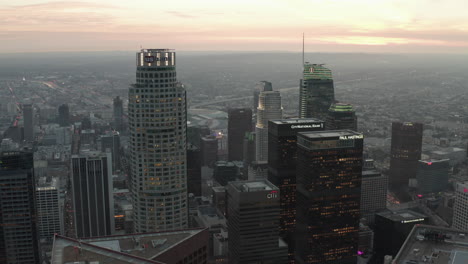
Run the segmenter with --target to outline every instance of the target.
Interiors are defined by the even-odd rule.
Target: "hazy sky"
[[[76,1],[0,0],[0,52],[72,51],[121,50],[139,50],[140,44],[144,48],[173,48],[180,50],[301,51],[302,31],[306,37],[306,51],[375,52],[468,52],[468,12],[466,0],[231,0],[113,0]]]

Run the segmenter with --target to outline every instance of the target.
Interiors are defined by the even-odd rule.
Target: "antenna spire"
[[[302,48],[302,65],[304,68],[304,62],[305,64],[304,58],[304,54],[305,50],[304,46],[305,40],[304,35],[304,31],[303,33],[303,41],[302,45],[303,43]]]

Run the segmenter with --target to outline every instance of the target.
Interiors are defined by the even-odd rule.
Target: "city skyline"
[[[461,0],[442,1],[420,0],[413,1],[389,0],[378,1],[362,0],[321,1],[311,0],[277,1],[217,1],[207,0],[195,3],[190,1],[172,1],[164,4],[163,8],[156,3],[141,0],[132,2],[106,0],[95,3],[88,1],[55,1],[19,0],[12,4],[0,4],[0,39],[3,43],[0,53],[30,52],[73,51],[133,50],[143,47],[171,47],[178,50],[197,51],[209,50],[218,51],[301,51],[300,37],[304,31],[306,38],[306,50],[322,52],[409,52],[466,53],[468,24]],[[41,45],[28,45],[34,43]]]

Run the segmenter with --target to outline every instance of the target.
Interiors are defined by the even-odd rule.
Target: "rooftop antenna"
[[[304,43],[305,43],[304,32],[303,33],[303,41],[302,45],[303,43],[302,52],[302,64],[304,70],[304,50],[305,52]]]

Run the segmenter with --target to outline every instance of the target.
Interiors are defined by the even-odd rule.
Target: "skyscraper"
[[[446,190],[448,186],[450,164],[449,163],[450,159],[445,159],[441,160],[422,160],[418,161],[417,181],[418,191],[424,194],[429,193],[433,193],[442,192]]]
[[[9,151],[0,153],[0,263],[13,264],[26,263],[31,264],[40,263],[39,254],[36,210],[35,203],[35,183],[33,169],[33,153],[27,152]]]
[[[114,214],[113,191],[113,186],[111,170],[112,167],[111,154],[97,151],[90,151],[88,152],[83,152],[78,155],[72,155],[71,162],[71,181],[75,231],[77,238],[113,235],[114,231]]]
[[[55,233],[56,234],[64,234],[63,211],[62,203],[59,195],[59,191],[56,186],[50,185],[52,186],[36,187],[36,199],[38,219],[39,238],[47,241],[51,243]]]
[[[112,159],[112,173],[116,173],[117,170],[120,170],[121,159],[120,152],[120,136],[119,132],[115,131],[111,131],[100,137],[102,138],[101,139],[101,150],[102,152],[106,152],[106,150],[110,150]]]
[[[243,143],[246,132],[252,132],[252,110],[248,108],[237,108],[235,109],[229,109],[228,112],[228,161],[243,161]]]
[[[285,240],[288,245],[290,259],[293,260],[294,256],[294,247],[293,247],[295,220],[296,222],[296,171],[297,149],[297,133],[307,131],[315,131],[324,129],[324,122],[320,120],[311,118],[309,119],[295,119],[269,120],[268,137],[268,180],[280,189],[280,235]]]
[[[191,144],[187,144],[187,177],[188,189],[188,193],[192,193],[196,196],[202,196],[201,185],[202,185],[201,166],[202,166],[201,161],[200,149],[195,146]]]
[[[59,106],[58,111],[58,122],[60,126],[68,126],[70,123],[69,108],[67,104],[63,104]]]
[[[328,110],[328,112],[325,124],[327,130],[338,130],[349,129],[357,132],[357,119],[354,108],[351,104],[341,103],[333,103]]]
[[[253,105],[254,113],[258,112],[257,111],[258,106],[259,102],[259,96],[261,92],[266,91],[273,91],[271,82],[265,81],[260,81],[260,82],[256,84],[253,94]]]
[[[297,153],[297,190],[296,255],[296,263],[326,263],[355,264],[357,260],[357,253],[359,234],[360,203],[363,143],[363,135],[349,130],[330,131],[300,132],[297,139],[298,148]]]
[[[463,183],[457,183],[455,189],[455,200],[453,214],[453,228],[460,230],[468,230],[468,219],[467,215],[468,209],[468,181]]]
[[[136,57],[137,61],[136,82],[129,90],[129,101],[128,110],[130,137],[132,192],[135,231],[139,233],[180,229],[188,227],[187,197],[186,132],[186,96],[185,89],[177,82],[176,73],[176,55],[173,50],[165,49],[149,49],[138,52]]]
[[[385,209],[386,209],[387,194],[388,184],[388,177],[385,175],[383,175],[374,168],[364,169],[362,173],[361,192],[361,200],[360,204],[361,218],[366,218],[369,224],[374,224],[375,216],[376,213]]]
[[[416,178],[418,162],[421,158],[422,146],[423,126],[421,123],[403,122],[393,122],[392,125],[391,152],[389,186],[393,189],[398,189],[408,186],[409,178]]]
[[[218,147],[218,140],[215,136],[211,135],[208,135],[201,138],[201,146],[202,166],[204,166],[213,167],[216,161],[217,161]]]
[[[268,121],[275,119],[282,119],[282,109],[280,91],[267,91],[265,92],[261,92],[259,96],[259,104],[257,110],[257,121],[255,129],[256,135],[256,161],[259,162],[268,161]]]
[[[331,70],[323,66],[323,64],[311,64],[306,62],[304,65],[303,75],[303,79],[300,80],[299,99],[299,117],[304,118],[318,118],[324,120],[326,119],[327,113],[330,106],[334,101],[334,88]]]
[[[33,116],[33,108],[31,104],[24,104],[22,108],[23,108],[24,131],[24,140],[27,141],[33,141],[34,139],[34,133],[33,129],[34,125]]]
[[[122,131],[123,127],[123,104],[122,99],[118,96],[113,99],[113,110],[114,128],[118,131]]]
[[[229,246],[229,263],[236,264],[251,263],[282,264],[287,262],[287,246],[279,237],[279,192],[278,188],[266,180],[261,180],[257,181],[241,181],[231,182],[226,186],[227,190],[228,222],[227,220],[229,238],[228,242]]]

